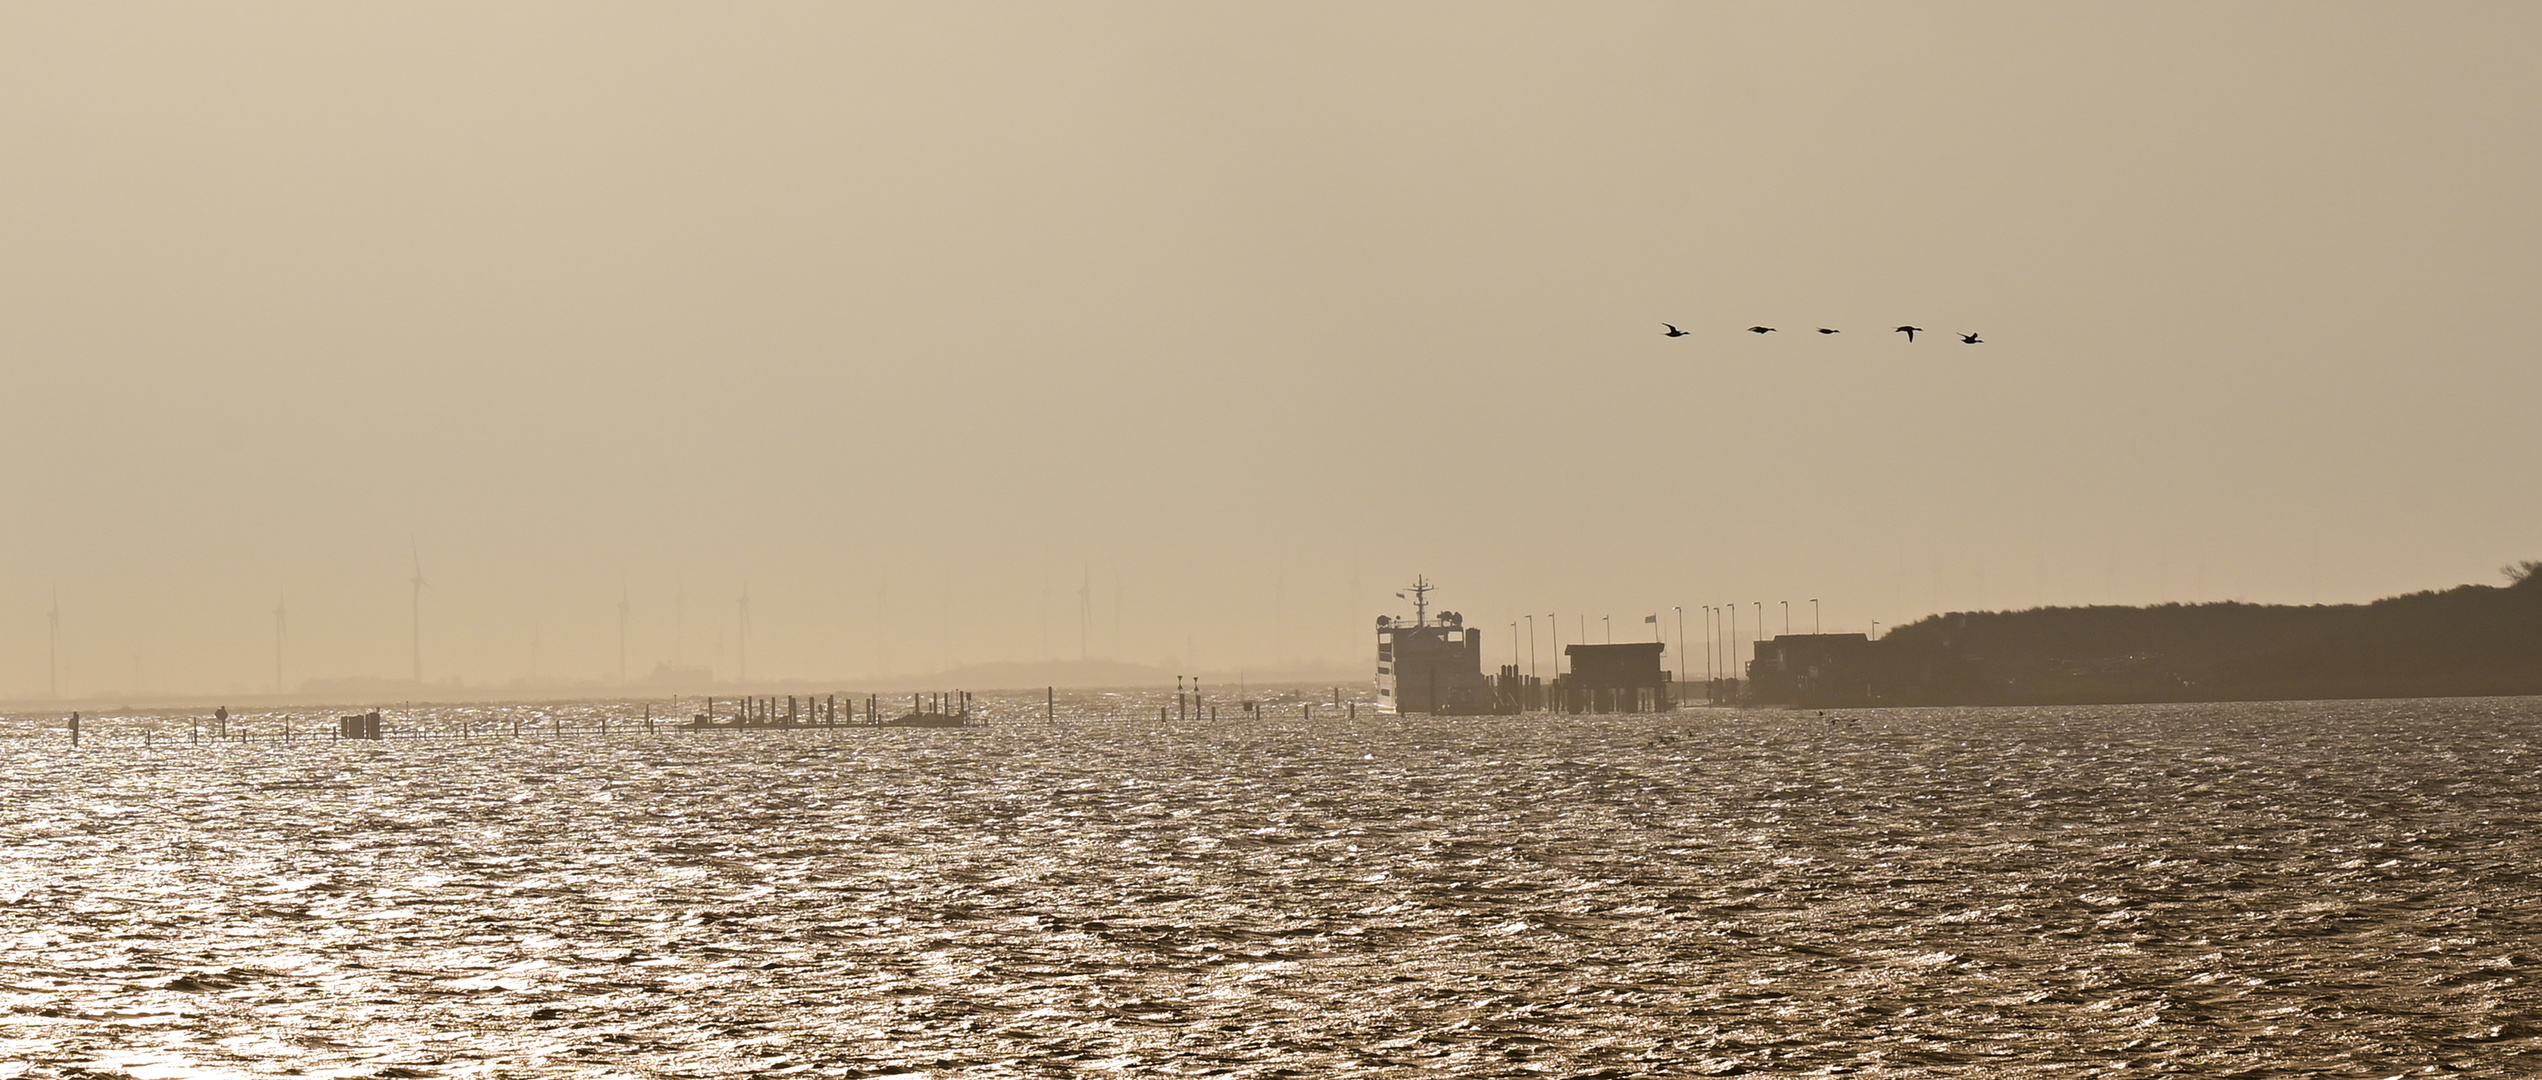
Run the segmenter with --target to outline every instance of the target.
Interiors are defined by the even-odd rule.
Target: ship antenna
[[[1416,627],[1426,626],[1426,594],[1435,587],[1428,583],[1425,576],[1416,575],[1416,584],[1409,591],[1416,607]]]

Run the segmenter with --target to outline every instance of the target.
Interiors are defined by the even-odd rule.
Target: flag
[[[1643,621],[1650,624],[1655,624],[1658,622],[1658,618],[1656,614],[1646,615]]]

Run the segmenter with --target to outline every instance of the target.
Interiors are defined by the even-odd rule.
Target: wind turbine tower
[[[628,628],[631,617],[631,607],[625,586],[622,581],[622,596],[619,608],[620,654],[620,682],[623,687],[627,682],[627,648]]]
[[[739,630],[738,647],[737,683],[747,686],[747,649],[750,627],[750,600],[746,584],[738,599]]]
[[[412,678],[419,688],[422,683],[420,660],[420,594],[428,584],[421,573],[419,553],[410,540],[410,552],[413,556],[414,571],[411,580],[411,602],[412,624],[411,630],[412,652]]]

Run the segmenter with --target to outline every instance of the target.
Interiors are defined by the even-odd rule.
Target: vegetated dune
[[[1970,701],[2037,702],[2233,700],[2542,694],[2542,578],[2528,562],[2511,571],[2510,586],[2467,585],[2348,605],[2168,604],[2146,607],[2095,606],[1936,615],[1896,629],[1882,643],[1898,649],[1946,656],[1962,668],[1953,697]]]

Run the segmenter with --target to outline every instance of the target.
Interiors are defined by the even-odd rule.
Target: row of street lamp
[[[1707,637],[1705,652],[1707,681],[1714,679],[1716,669],[1726,674],[1732,670],[1737,653],[1736,602],[1727,605],[1699,607],[1705,618]],[[1524,617],[1526,625],[1528,674],[1532,679],[1538,675],[1535,616],[1530,613]],[[1672,606],[1678,625],[1681,654],[1690,648],[1684,621],[1685,607]],[[1553,612],[1546,615],[1557,655],[1561,647],[1558,622]],[[1818,598],[1810,598],[1813,634],[1822,633]],[[1790,633],[1790,600],[1781,601],[1785,636]],[[1756,610],[1756,626],[1761,634],[1764,611],[1762,600],[1751,604]],[[1612,616],[1601,616],[1608,642],[1612,643]],[[1654,615],[1654,640],[1664,643],[1664,634]],[[1512,621],[1513,661],[1519,622]],[[1585,641],[1585,614],[1580,618],[1581,634]],[[1878,623],[1872,623],[1875,638]]]

